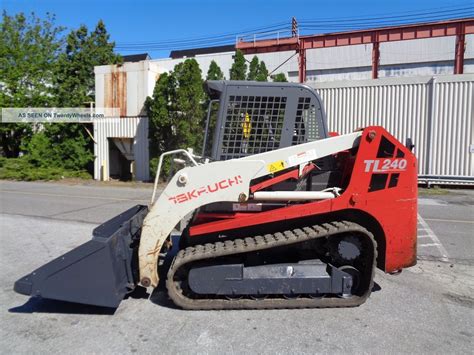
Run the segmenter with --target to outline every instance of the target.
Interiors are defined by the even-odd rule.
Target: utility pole
[[[298,35],[298,26],[297,21],[295,17],[292,17],[292,37],[297,37]]]
[[[297,21],[295,17],[292,17],[292,37],[296,37],[298,41],[297,44],[298,61],[299,71],[299,82],[303,84],[306,80],[306,52],[302,44],[299,39],[298,26],[298,25]]]

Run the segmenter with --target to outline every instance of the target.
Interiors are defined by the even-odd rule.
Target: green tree
[[[243,53],[239,50],[238,49],[235,53],[234,58],[234,62],[231,67],[230,72],[230,80],[245,80],[246,78],[247,65]]]
[[[55,16],[48,13],[45,19],[41,20],[33,13],[27,18],[22,12],[11,17],[4,10],[0,27],[0,107],[46,107],[54,105],[53,80],[57,61],[63,41],[61,35],[64,29],[55,25]],[[22,145],[26,145],[31,138],[33,132],[31,124],[9,124],[1,123],[0,127],[1,149],[3,155],[10,158],[18,156]]]
[[[251,61],[249,66],[249,70],[247,76],[247,80],[260,81],[268,81],[268,75],[269,73],[264,62],[265,61],[259,61],[258,57],[254,56]]]
[[[268,77],[269,73],[264,62],[262,61],[261,61],[258,68],[258,72],[256,77],[255,80],[258,81],[264,82],[268,81]]]
[[[208,130],[208,138],[206,143],[206,147],[205,154],[209,154],[211,148],[212,132],[214,131],[217,118],[217,111],[218,104],[214,103],[209,107],[209,97],[206,102],[206,107],[211,111],[210,114]],[[206,79],[207,80],[221,80],[225,79],[223,73],[220,68],[213,59],[210,64]],[[205,128],[205,123],[203,127]]]
[[[206,80],[222,80],[224,79],[224,75],[221,69],[218,65],[214,60],[212,60],[209,67],[206,78]]]
[[[249,66],[249,70],[247,76],[247,80],[252,80],[252,81],[256,80],[257,76],[259,72],[259,60],[257,56],[254,56],[251,61]]]
[[[203,107],[206,97],[203,87],[202,74],[199,65],[195,59],[189,59],[175,66],[174,70],[174,74],[176,78],[176,109],[178,112],[178,118],[176,121],[176,129],[178,141],[178,148],[184,148],[191,147],[195,149],[200,149],[203,137],[204,108]]]
[[[170,73],[164,73],[160,75],[155,85],[152,97],[147,97],[145,104],[146,111],[149,118],[149,129],[150,151],[150,157],[158,157],[163,152],[169,150],[175,145],[173,131],[173,125],[174,117],[172,117],[172,113],[174,113],[173,103],[175,100],[176,95],[175,90],[175,79],[171,71]]]
[[[94,30],[90,33],[85,25],[80,26],[79,29],[71,31],[66,39],[66,46],[64,52],[59,56],[58,61],[57,70],[54,81],[56,90],[56,105],[62,107],[80,107],[84,106],[86,102],[94,101],[95,91],[95,83],[94,66],[121,63],[121,57],[113,52],[115,42],[109,42],[109,35],[102,20],[99,20]]]
[[[191,147],[200,152],[203,136],[203,129],[205,116],[203,107],[206,97],[203,88],[203,83],[199,66],[195,59],[188,59],[174,67],[174,71],[162,74],[155,85],[153,96],[147,98],[145,106],[150,122],[149,129],[151,164],[153,174],[155,171],[154,166],[159,155],[168,150]]]
[[[89,164],[93,159],[91,139],[85,131],[83,124],[67,123],[53,123],[45,126],[44,130],[34,135],[32,141],[40,133],[46,137],[49,143],[48,149],[37,152],[37,156],[40,157],[51,166],[64,168],[71,170],[84,170],[89,168]],[[30,156],[34,149],[27,145],[26,150]]]
[[[64,51],[59,57],[54,81],[56,107],[85,107],[87,102],[95,101],[95,81],[94,66],[121,63],[121,57],[113,52],[114,43],[109,41],[109,35],[102,20],[100,20],[93,31],[89,32],[86,26],[82,25],[77,30],[73,30],[68,34]],[[45,126],[45,135],[50,141],[51,145],[50,150],[54,155],[55,161],[65,168],[72,169],[85,169],[93,158],[92,148],[93,148],[92,140],[87,133],[83,124],[73,123],[54,123]]]
[[[273,83],[274,82],[288,82],[288,81],[284,73],[279,73],[272,76]]]

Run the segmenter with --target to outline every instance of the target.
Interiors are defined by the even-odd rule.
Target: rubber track
[[[307,308],[354,307],[363,304],[370,294],[372,289],[377,256],[376,243],[372,234],[365,228],[355,223],[346,221],[335,221],[333,222],[259,236],[231,240],[189,247],[178,252],[169,270],[166,282],[169,296],[175,304],[185,309],[198,310],[243,309]],[[366,235],[371,241],[374,247],[374,256],[371,271],[369,287],[362,296],[352,296],[348,298],[302,298],[289,299],[281,298],[271,298],[256,300],[246,298],[231,300],[219,298],[190,298],[183,294],[174,278],[177,271],[182,267],[189,263],[226,256],[251,252],[260,251],[282,246],[291,245],[318,238],[328,237],[347,232],[353,232]]]

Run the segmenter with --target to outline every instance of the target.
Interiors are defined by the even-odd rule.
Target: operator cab
[[[273,83],[250,81],[207,81],[206,86],[207,91],[211,98],[209,105],[204,145],[205,149],[203,153],[214,160],[224,160],[233,159],[321,139],[328,138],[326,116],[319,95],[311,88],[305,85],[293,83]],[[216,110],[216,102],[220,103]],[[212,148],[210,143],[212,134]]]

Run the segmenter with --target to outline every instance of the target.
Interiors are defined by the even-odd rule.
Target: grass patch
[[[58,180],[66,178],[70,178],[91,179],[91,175],[86,171],[81,170],[81,171],[68,170],[60,167],[37,167],[31,164],[24,156],[20,158],[0,158],[0,179],[9,180],[20,180],[24,181],[45,180]]]

